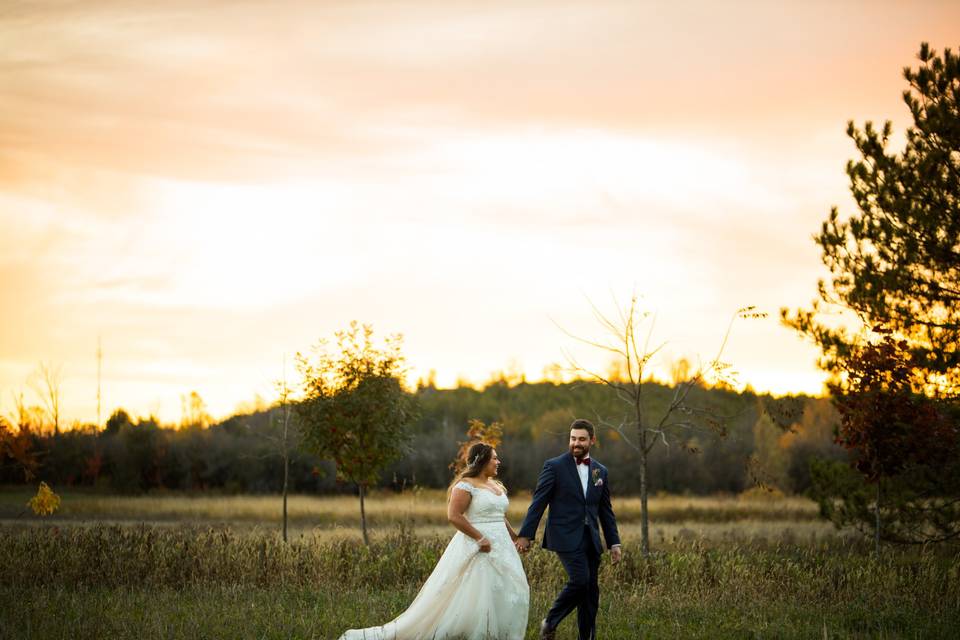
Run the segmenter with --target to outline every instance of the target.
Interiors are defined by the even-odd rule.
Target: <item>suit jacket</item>
[[[611,504],[607,469],[591,457],[586,496],[583,490],[575,459],[570,452],[546,461],[540,474],[531,503],[518,535],[532,540],[535,536],[544,510],[549,507],[542,547],[559,552],[566,552],[578,549],[586,527],[599,554],[603,551],[598,528],[602,528],[607,548],[620,543],[616,521]]]

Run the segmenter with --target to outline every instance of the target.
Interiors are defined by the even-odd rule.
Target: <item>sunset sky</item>
[[[844,165],[856,152],[845,131],[847,121],[892,120],[898,137],[908,122],[902,73],[925,40],[938,50],[960,47],[960,2],[564,2],[88,0],[83,2],[6,0],[0,11],[0,411],[9,416],[16,393],[38,404],[31,382],[41,361],[62,366],[65,419],[96,420],[97,340],[102,337],[103,419],[116,407],[175,423],[181,416],[181,396],[197,390],[215,416],[226,416],[259,395],[269,401],[292,356],[355,319],[372,324],[379,335],[401,332],[413,379],[434,370],[441,387],[465,379],[481,384],[501,369],[523,372],[533,381],[568,351],[591,366],[606,369],[606,357],[572,343],[556,325],[588,338],[602,336],[588,301],[609,314],[635,290],[657,317],[653,340],[666,343],[657,366],[664,372],[672,359],[712,357],[736,308],[755,304],[770,317],[734,323],[725,358],[758,391],[820,393],[823,376],[815,367],[816,349],[779,324],[778,308],[808,306],[825,271],[812,237],[833,205],[851,211]]]

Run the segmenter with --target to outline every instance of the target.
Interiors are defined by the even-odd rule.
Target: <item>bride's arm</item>
[[[504,515],[504,521],[507,529],[510,535],[512,541],[516,542],[518,536],[516,532],[509,522],[508,518]]]
[[[451,493],[447,511],[448,521],[457,529],[478,542],[481,551],[490,551],[491,547],[489,542],[480,531],[475,528],[464,515],[471,501],[472,497],[469,492],[458,488],[454,488]]]

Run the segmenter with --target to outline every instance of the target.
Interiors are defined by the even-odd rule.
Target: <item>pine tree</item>
[[[869,120],[861,131],[850,121],[847,132],[860,152],[861,159],[847,163],[851,191],[859,210],[843,220],[835,206],[815,239],[822,249],[824,262],[832,275],[829,283],[819,282],[820,297],[809,310],[780,310],[785,323],[814,339],[823,350],[822,366],[836,372],[840,358],[859,342],[858,336],[820,322],[821,303],[838,303],[855,313],[868,328],[882,327],[906,340],[933,391],[941,395],[956,396],[960,375],[960,160],[960,56],[947,48],[941,58],[924,42],[919,53],[920,67],[903,69],[909,88],[902,94],[914,121],[906,131],[906,147],[900,152],[889,150],[893,126],[888,120],[879,132]]]
[[[888,120],[879,131],[868,120],[861,131],[850,121],[847,131],[862,157],[847,164],[850,189],[859,210],[843,219],[835,206],[815,238],[832,278],[819,282],[819,297],[808,310],[780,310],[783,321],[814,340],[822,350],[821,366],[832,373],[831,391],[842,418],[836,441],[851,450],[851,466],[826,463],[812,465],[812,492],[823,512],[838,524],[854,524],[880,541],[919,542],[942,540],[960,536],[960,348],[960,66],[960,57],[946,48],[942,57],[923,42],[919,53],[920,67],[903,69],[909,87],[902,95],[913,119],[902,151],[891,150],[892,125]],[[822,323],[823,305],[844,307],[858,316],[863,328],[854,332]]]

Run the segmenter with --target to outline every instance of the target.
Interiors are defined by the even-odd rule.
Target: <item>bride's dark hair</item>
[[[491,460],[494,449],[493,445],[483,442],[476,442],[469,447],[463,458],[458,459],[454,478],[448,489],[448,495],[455,485],[464,478],[471,478],[479,476],[482,470],[487,464]],[[504,486],[497,480],[493,480],[502,487]]]

